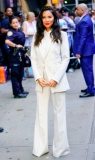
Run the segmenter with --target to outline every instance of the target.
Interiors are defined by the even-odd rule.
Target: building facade
[[[55,2],[55,3],[59,3],[62,4],[71,9],[76,6],[76,2],[79,3],[84,3],[88,4],[88,7],[92,8],[92,4],[93,5],[95,4],[95,0],[71,0],[73,1],[69,0],[0,0],[0,11],[3,11],[4,13],[5,8],[8,7],[12,7],[14,12],[16,12],[18,10],[22,10],[23,12],[32,11],[37,8],[42,8],[46,3],[51,4]]]
[[[14,12],[18,11],[16,10],[21,10],[25,11],[25,12],[30,10],[31,11],[32,11],[36,8],[42,8],[47,2],[47,0],[0,0],[0,11],[3,11],[4,13],[5,8],[8,7],[12,7]]]

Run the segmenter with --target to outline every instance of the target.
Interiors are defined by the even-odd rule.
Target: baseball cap
[[[17,17],[18,17],[22,18],[23,16],[21,11],[17,11],[14,15]]]

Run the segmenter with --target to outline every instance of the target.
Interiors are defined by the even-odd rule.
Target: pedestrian
[[[29,92],[25,91],[24,90],[22,86],[22,81],[24,70],[24,55],[25,57],[24,53],[23,48],[25,41],[25,35],[21,30],[20,28],[19,30],[19,23],[17,18],[16,17],[12,17],[10,20],[10,25],[11,27],[8,33],[7,34],[5,42],[10,48],[9,59],[10,59],[9,63],[10,61],[11,75],[11,79],[13,92],[14,98],[25,98]],[[18,51],[17,53],[17,50],[20,50],[20,52]]]
[[[65,93],[69,88],[69,86],[66,75],[66,71],[69,61],[69,46],[68,42],[67,33],[60,30],[60,27],[58,23],[58,18],[56,14],[56,12],[53,8],[49,6],[45,6],[41,11],[39,16],[37,20],[37,32],[33,39],[32,43],[31,54],[33,70],[36,83],[37,103],[36,119],[35,126],[34,136],[33,153],[34,155],[39,157],[49,151],[48,148],[48,106],[50,93],[51,91],[53,101],[54,115],[54,130],[53,151],[53,156],[58,157],[69,154],[69,148],[67,136],[66,121],[66,104]]]
[[[63,18],[63,16],[61,12],[60,14],[60,10],[57,9],[56,12],[57,15],[59,20],[60,29],[64,31],[67,31],[68,30],[68,26],[67,23]]]
[[[28,12],[26,15],[26,19],[23,23],[22,25],[22,29],[25,35],[25,42],[24,46],[28,47],[29,48],[28,53],[29,57],[30,56],[31,46],[33,36],[36,32],[36,25],[35,14],[32,12]],[[32,71],[32,75],[30,71],[32,68],[30,67],[25,67],[24,70],[24,78],[27,78],[25,77],[30,78],[28,77],[34,78],[33,73]]]
[[[40,13],[40,9],[38,8],[37,8],[33,11],[35,15],[35,19],[36,21]]]
[[[22,29],[22,25],[24,17],[21,11],[18,11],[13,15],[17,17],[19,24],[19,28]]]
[[[26,16],[26,20],[24,21],[22,25],[22,29],[26,37],[25,40],[26,38],[25,42],[24,46],[30,47],[29,48],[29,52],[31,49],[30,50],[33,36],[36,32],[36,25],[35,16],[33,12],[28,12]],[[30,51],[29,54],[30,56]]]
[[[5,43],[6,36],[8,31],[9,31],[10,27],[9,19],[13,16],[13,13],[12,8],[8,7],[9,8],[6,8],[4,13],[5,15],[6,16],[2,19],[1,24],[1,35],[2,33],[1,37],[2,39],[1,44],[1,48],[4,59],[3,64],[5,66],[7,66],[8,72],[8,78],[9,76],[9,67],[10,69],[8,55],[9,49],[7,45]]]
[[[94,84],[93,67],[93,55],[95,52],[93,32],[93,24],[91,19],[89,15],[88,14],[88,9],[86,4],[82,3],[78,5],[76,9],[76,15],[80,17],[80,20],[76,27],[76,30],[74,38],[73,52],[77,59],[80,59],[81,66],[83,74],[87,87],[85,90],[81,90],[81,92],[84,92],[84,94],[79,96],[81,98],[90,97],[94,96],[95,92]]]

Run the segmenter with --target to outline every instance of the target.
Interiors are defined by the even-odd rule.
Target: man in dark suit
[[[95,95],[94,81],[93,70],[93,55],[95,52],[94,42],[93,31],[93,25],[91,19],[88,14],[88,9],[86,4],[82,3],[78,5],[76,9],[76,15],[80,17],[80,20],[76,27],[76,32],[74,38],[73,52],[77,59],[79,58],[81,63],[81,66],[83,74],[87,87],[87,89],[83,90],[80,91],[85,93],[84,94],[79,96],[80,98],[91,97]]]

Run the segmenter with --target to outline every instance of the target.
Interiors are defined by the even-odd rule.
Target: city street
[[[11,83],[9,80],[8,82],[4,84],[0,84],[0,127],[4,127],[4,132],[0,133],[0,160],[38,160],[36,159],[43,160],[55,160],[56,158],[52,156],[52,152],[53,130],[53,111],[52,102],[50,98],[49,111],[49,127],[48,131],[49,135],[49,153],[44,155],[43,156],[38,158],[33,155],[32,156],[33,140],[34,126],[35,118],[36,106],[36,102],[35,83],[34,78],[30,78],[23,81],[23,85],[25,89],[25,90],[29,91],[29,95],[24,99],[14,99],[12,95]],[[82,69],[79,69],[72,73],[67,73],[68,79],[70,86],[70,90],[67,91],[67,122],[68,136],[70,147],[70,153],[69,155],[58,158],[56,159],[60,160],[95,160],[95,99],[94,97],[88,98],[79,98],[80,93],[81,94],[80,90],[86,88],[85,84],[81,70]]]

